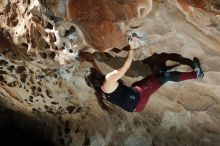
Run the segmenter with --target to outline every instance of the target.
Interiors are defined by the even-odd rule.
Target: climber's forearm
[[[130,67],[133,59],[134,54],[134,50],[129,50],[128,54],[124,63],[122,67],[111,72],[106,75],[106,79],[111,81],[112,82],[117,82],[120,78],[124,76],[124,75]]]
[[[125,74],[130,67],[134,57],[133,58],[134,54],[134,50],[130,49],[128,52],[128,54],[124,63],[122,67],[118,69],[121,73],[122,74],[124,74],[122,76]]]

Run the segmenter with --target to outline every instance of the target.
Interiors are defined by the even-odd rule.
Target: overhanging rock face
[[[30,131],[39,135],[39,139],[46,139],[57,145],[67,145],[78,146],[83,145],[100,146],[105,145],[136,146],[153,145],[157,146],[168,145],[174,146],[181,145],[216,146],[220,145],[220,130],[219,126],[220,118],[220,99],[219,95],[220,87],[220,81],[219,77],[220,71],[220,10],[218,1],[198,0],[114,0],[46,0],[27,0],[21,1],[13,0],[9,1],[3,0],[0,5],[0,105],[14,114],[10,114],[13,120],[19,121],[16,126],[20,127],[22,131]],[[177,53],[189,58],[196,56],[201,60],[201,65],[205,73],[205,78],[198,80],[191,80],[178,83],[169,82],[156,92],[150,99],[144,111],[140,113],[128,113],[109,103],[114,112],[108,113],[103,111],[97,102],[93,90],[86,85],[84,78],[87,67],[98,66],[105,73],[122,65],[127,53],[126,49],[128,36],[134,32],[141,37],[141,48],[136,51],[134,60],[131,68],[123,79],[129,85],[134,81],[138,80],[152,73],[153,59],[145,59],[155,53]],[[180,71],[186,70],[191,71],[187,66],[181,66],[176,69]],[[5,123],[0,122],[0,127]],[[1,110],[0,115],[1,114],[6,110]],[[5,121],[11,118],[6,117]],[[23,125],[24,122],[29,124]]]
[[[79,25],[84,32],[87,39],[89,43],[97,49],[103,51],[107,48],[111,48],[113,47],[120,48],[124,47],[127,43],[126,34],[131,29],[128,27],[138,27],[131,25],[127,24],[127,21],[132,18],[136,18],[143,19],[147,14],[151,8],[152,4],[151,0],[124,1],[118,0],[120,1],[114,0],[115,1],[101,0],[94,1],[80,0],[82,1],[76,0],[69,0],[67,6],[67,10],[68,18],[72,20]],[[127,25],[126,27],[125,29],[125,25]]]

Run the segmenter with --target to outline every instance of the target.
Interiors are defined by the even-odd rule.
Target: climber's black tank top
[[[106,97],[106,99],[110,102],[119,106],[125,110],[129,112],[133,112],[137,105],[139,100],[139,96],[140,97],[138,92],[135,87],[130,87],[126,86],[119,82],[119,84],[115,91],[112,91],[114,92],[107,94],[109,93],[104,93]]]

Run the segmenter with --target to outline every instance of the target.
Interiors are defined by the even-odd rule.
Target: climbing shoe
[[[195,58],[194,56],[193,61],[195,63],[194,66],[195,64],[195,69],[194,70],[196,73],[197,78],[203,78],[204,76],[204,74],[201,68],[199,59],[196,57]]]

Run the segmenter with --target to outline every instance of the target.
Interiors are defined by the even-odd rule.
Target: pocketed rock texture
[[[163,146],[167,145],[172,146],[182,145],[199,146],[220,146],[220,99],[219,95],[220,87],[220,7],[220,3],[216,0],[138,0],[134,1],[130,0],[40,0],[1,0],[0,5],[0,109],[0,127],[5,127],[0,134],[4,139],[0,144],[17,145],[32,145],[39,141],[38,145],[97,146]],[[178,53],[191,59],[196,55],[200,60],[206,76],[202,79],[185,81],[180,83],[169,82],[152,95],[143,112],[139,113],[129,113],[111,104],[113,111],[109,113],[102,110],[98,104],[93,90],[86,85],[84,76],[88,67],[97,66],[105,73],[121,65],[127,53],[126,51],[127,39],[134,31],[140,38],[141,49],[137,50],[131,68],[123,79],[129,85],[134,81],[142,78],[152,72],[151,64],[144,59],[155,53]],[[185,66],[180,66],[175,70],[191,70]],[[21,140],[29,137],[29,141]]]

